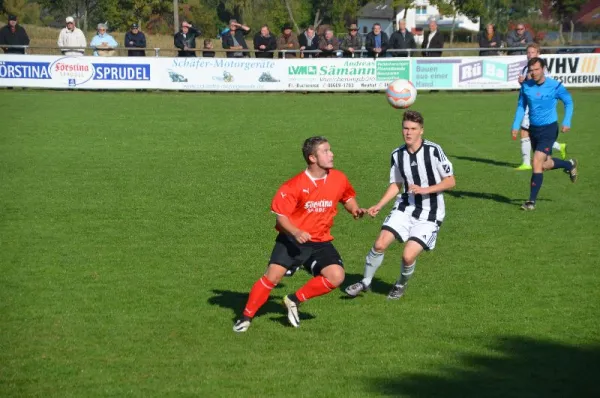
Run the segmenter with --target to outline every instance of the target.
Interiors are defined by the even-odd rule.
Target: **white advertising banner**
[[[401,78],[411,80],[418,90],[479,90],[514,89],[519,87],[517,80],[526,64],[525,56],[416,58],[387,58],[383,59],[361,58],[292,59],[127,57],[92,57],[17,55],[0,55],[0,87],[80,88],[85,89],[143,89],[209,91],[361,91],[384,90],[389,82]],[[551,76],[562,81],[568,87],[600,87],[600,54],[558,54],[545,56]]]

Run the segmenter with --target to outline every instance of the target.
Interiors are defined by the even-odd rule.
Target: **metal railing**
[[[206,52],[221,53],[243,53],[243,57],[251,57],[253,53],[256,58],[273,58],[277,55],[280,59],[291,56],[309,58],[313,55],[317,56],[325,54],[329,57],[358,58],[380,58],[379,53],[373,53],[364,47],[351,53],[339,49],[331,51],[311,50],[281,50],[263,51],[252,49],[233,50],[225,49],[189,48],[185,50],[177,48],[160,48],[106,47],[72,47],[13,45],[0,45],[0,48],[4,49],[6,54],[6,49],[22,49],[24,54],[31,54],[31,50],[58,50],[62,52],[78,52],[85,56],[86,49],[93,52],[100,51],[113,51],[119,53],[134,51],[152,51],[155,57],[161,56],[161,51],[170,53],[184,51],[198,53]],[[455,47],[450,48],[404,49],[386,49],[384,57],[392,57],[399,52],[398,56],[413,57],[426,56],[425,53],[482,52],[496,52],[500,55],[509,55],[513,52],[525,53],[525,47],[517,47],[486,48],[476,47]],[[600,52],[600,45],[584,45],[582,46],[547,46],[541,47],[542,53],[587,53]],[[263,56],[267,53],[271,56]]]

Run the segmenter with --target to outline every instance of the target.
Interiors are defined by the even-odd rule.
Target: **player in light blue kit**
[[[517,109],[512,127],[512,135],[514,140],[517,136],[527,106],[529,108],[530,126],[530,139],[534,150],[533,167],[529,199],[520,207],[524,210],[534,210],[537,197],[542,185],[544,170],[561,169],[568,173],[572,182],[577,182],[577,160],[573,159],[565,160],[551,157],[553,144],[557,139],[559,130],[556,106],[559,99],[564,103],[565,113],[562,125],[562,132],[566,133],[570,130],[573,108],[573,102],[571,96],[565,87],[557,80],[545,77],[544,70],[547,64],[543,59],[535,57],[528,61],[528,66],[532,79],[523,82],[520,91]]]

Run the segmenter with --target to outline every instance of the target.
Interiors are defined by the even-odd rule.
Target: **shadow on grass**
[[[507,204],[515,206],[520,206],[526,199],[522,198],[512,199],[506,196],[500,194],[480,192],[475,192],[455,190],[450,190],[443,193],[455,198],[460,199],[470,198],[495,201],[495,202]],[[545,199],[541,198],[536,201],[544,201],[548,202],[553,201],[550,199]]]
[[[381,294],[387,296],[392,287],[393,287],[393,283],[388,283],[384,282],[377,278],[374,278],[371,284],[370,289],[372,293]],[[341,287],[340,285],[340,291],[344,292],[345,288],[349,286],[362,280],[364,275],[360,274],[354,274],[346,273],[345,280]],[[339,297],[342,300],[350,300],[355,299],[345,294]]]
[[[509,337],[500,339],[491,348],[494,352],[487,355],[478,355],[466,354],[460,359],[463,364],[460,368],[449,367],[439,369],[438,374],[405,374],[397,377],[375,378],[369,379],[367,389],[383,396],[432,397],[492,398],[521,397],[557,398],[572,397],[600,397],[600,389],[597,382],[600,371],[600,346],[583,347],[569,346],[547,341],[542,341],[521,337]]]
[[[226,290],[213,289],[214,296],[208,299],[209,304],[232,310],[234,314],[233,321],[241,317],[244,307],[248,299],[248,292],[237,292]],[[272,318],[272,320],[287,326],[289,325],[287,318],[287,310],[283,303],[283,296],[277,296],[271,295],[263,306],[259,309],[254,318],[269,314],[286,314],[279,317]],[[311,314],[304,312],[300,308],[299,315],[301,320],[307,320],[315,318]],[[283,287],[283,284],[279,284],[278,287]]]
[[[512,163],[490,159],[466,156],[451,156],[451,158],[455,158],[455,159],[481,163],[488,164],[501,167],[515,168],[520,165],[518,164]]]

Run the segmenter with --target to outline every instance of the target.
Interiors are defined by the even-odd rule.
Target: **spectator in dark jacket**
[[[139,32],[139,28],[137,23],[132,23],[130,31],[126,33],[125,38],[125,47],[136,48],[146,48],[146,38],[143,32]],[[145,50],[128,50],[128,56],[145,56]]]
[[[416,49],[416,43],[413,34],[406,29],[406,24],[405,20],[399,20],[399,29],[391,35],[390,39],[389,48],[397,50],[406,49]],[[409,51],[398,51],[389,53],[394,57],[405,57],[409,56]]]
[[[221,37],[223,49],[234,50],[247,50],[248,47],[244,36],[249,33],[250,27],[241,24],[234,20],[230,20],[229,27],[230,30]],[[236,58],[249,57],[250,54],[246,51],[231,51],[233,52],[227,52],[227,58]]]
[[[329,58],[336,57],[340,48],[340,44],[338,40],[334,35],[333,29],[327,29],[324,35],[320,38],[319,43],[319,48],[321,51],[320,57]]]
[[[309,26],[304,32],[297,37],[300,46],[300,50],[304,50],[313,51],[319,49],[319,39],[317,35],[313,26]],[[310,52],[306,53],[300,53],[305,58],[311,58],[320,56],[318,52]]]
[[[362,46],[361,43],[361,39],[358,33],[358,27],[356,24],[352,24],[349,28],[349,32],[344,38],[341,43],[340,47],[343,52],[343,56],[348,58],[357,57],[361,57],[360,51]]]
[[[289,24],[285,24],[282,29],[282,33],[277,40],[277,45],[279,52],[279,57],[283,58],[284,54],[283,50],[287,51],[291,51],[298,50],[300,46],[298,40],[296,36],[292,34],[292,26]],[[285,58],[297,58],[297,53],[295,52],[285,52]]]
[[[499,55],[499,51],[497,49],[500,47],[501,43],[500,35],[495,31],[495,25],[491,24],[486,25],[486,29],[484,32],[480,32],[479,39],[479,48],[489,48],[492,50],[480,50],[480,56],[494,56]]]
[[[8,24],[0,29],[0,45],[21,45],[26,46],[30,44],[30,40],[24,28],[18,25],[17,17],[14,15],[9,15]],[[2,47],[5,54],[25,54],[25,48],[12,48]]]
[[[510,55],[522,55],[526,54],[526,49],[527,45],[534,42],[533,37],[530,32],[526,31],[524,24],[518,23],[516,29],[510,32],[507,37],[507,46],[510,48],[522,47],[524,50],[515,50],[507,52]]]
[[[179,48],[178,57],[195,57],[196,55],[195,51],[191,50],[196,48],[196,44],[195,39],[200,36],[201,32],[193,27],[191,24],[184,20],[181,25],[181,29],[174,37],[174,43],[175,47]]]
[[[365,43],[365,47],[368,52],[368,56],[373,57],[377,57],[381,58],[386,56],[386,52],[389,46],[389,40],[387,34],[383,32],[379,23],[374,23],[372,30],[366,37]]]
[[[444,47],[444,38],[443,33],[438,30],[438,26],[436,20],[431,20],[429,23],[430,30],[425,34],[424,39],[422,46],[423,49],[430,49],[428,48],[436,49],[440,49]],[[427,51],[423,53],[423,56],[430,57],[442,57],[442,51]]]
[[[269,29],[268,25],[262,25],[260,32],[255,35],[254,40],[255,58],[274,58],[274,53],[273,51],[277,49],[277,45],[276,38],[272,35]]]
[[[213,44],[211,39],[204,39],[203,51],[202,52],[202,57],[207,57],[214,58],[216,54],[215,55],[215,51],[213,51]]]

